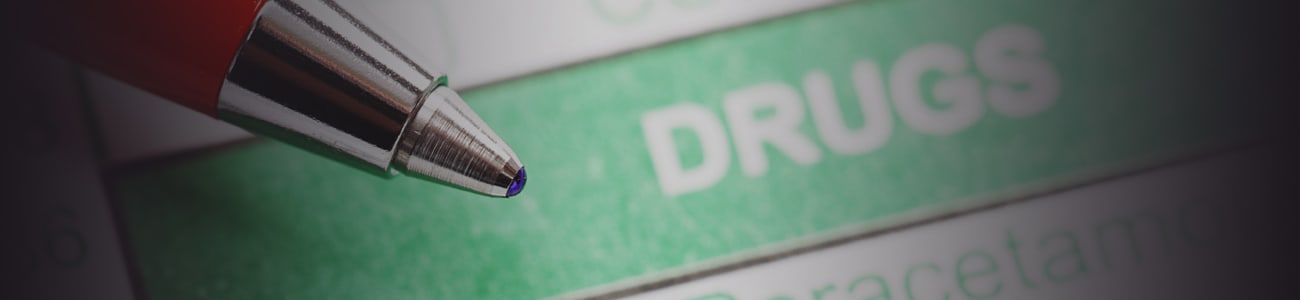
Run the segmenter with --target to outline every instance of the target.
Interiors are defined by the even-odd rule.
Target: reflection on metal
[[[522,166],[515,154],[445,83],[444,75],[425,69],[432,64],[417,59],[389,43],[384,32],[377,31],[331,0],[274,0],[268,2],[234,62],[221,91],[219,113],[221,118],[292,144],[344,161],[376,173],[403,171],[422,177],[443,181],[462,188],[494,196],[507,196],[510,185],[523,185],[518,179]]]

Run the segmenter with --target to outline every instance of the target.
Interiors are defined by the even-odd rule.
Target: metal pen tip
[[[425,97],[404,129],[399,143],[394,166],[410,175],[447,183],[455,187],[495,197],[510,197],[520,193],[526,181],[526,174],[520,161],[511,148],[469,108],[455,91],[445,86],[438,86]]]
[[[511,183],[507,190],[506,197],[511,197],[516,195],[520,193],[523,189],[526,183],[527,179],[526,172],[524,168],[520,168],[515,178]]]

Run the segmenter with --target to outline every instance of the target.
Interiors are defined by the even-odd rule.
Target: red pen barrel
[[[235,55],[243,43],[265,0],[216,0],[187,1],[165,0],[45,0],[28,3],[29,10],[20,16],[27,40],[88,67],[170,100],[210,115],[215,114],[219,91]]]

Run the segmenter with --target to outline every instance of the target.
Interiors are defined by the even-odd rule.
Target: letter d
[[[674,196],[709,187],[721,180],[726,173],[730,159],[729,145],[723,126],[717,117],[705,107],[690,103],[676,105],[648,112],[642,115],[642,126],[653,164],[662,192],[667,196]],[[672,131],[677,128],[694,130],[700,139],[703,156],[702,164],[690,170],[685,170],[681,164],[679,154],[672,136]]]

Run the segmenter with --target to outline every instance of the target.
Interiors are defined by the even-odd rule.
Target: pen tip
[[[514,179],[508,187],[506,197],[511,197],[516,195],[521,192],[527,180],[526,172],[524,168],[520,168],[517,173]]]

